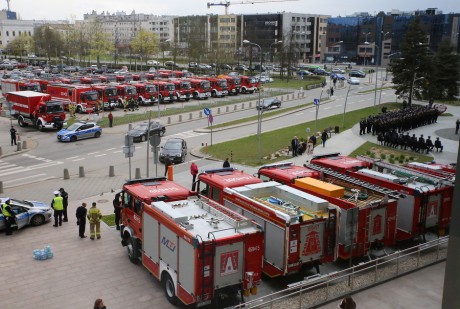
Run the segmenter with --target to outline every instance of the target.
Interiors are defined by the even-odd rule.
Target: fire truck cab
[[[98,99],[103,102],[103,106],[104,110],[109,110],[107,109],[113,110],[117,105],[117,89],[115,86],[111,86],[106,84],[95,84],[91,86],[93,87],[91,88],[98,92]]]
[[[133,84],[136,88],[138,95],[138,101],[139,105],[152,105],[157,102],[158,102],[158,89],[157,85],[150,83],[141,83],[137,82]]]
[[[207,99],[211,97],[211,88],[210,83],[209,81],[200,79],[192,78],[190,81],[192,88],[192,95],[194,99]]]
[[[175,87],[174,83],[168,81],[160,80],[154,80],[153,84],[155,84],[158,88],[159,93],[158,96],[158,101],[161,103],[172,103],[177,99],[175,91]]]
[[[124,103],[126,100],[126,102],[130,100],[137,100],[138,96],[136,88],[132,85],[126,84],[122,84],[120,85],[116,85],[118,96],[118,107],[123,108],[124,108]]]
[[[47,93],[51,95],[53,99],[62,101],[65,110],[68,110],[70,104],[76,104],[76,109],[74,110],[78,113],[92,113],[95,105],[99,104],[98,94],[88,85],[78,85],[58,84],[54,84],[47,87]]]

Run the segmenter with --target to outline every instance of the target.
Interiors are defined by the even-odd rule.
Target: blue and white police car
[[[90,122],[80,121],[71,125],[67,128],[62,129],[57,133],[57,137],[58,141],[65,142],[74,142],[81,139],[92,138],[92,137],[97,138],[101,137],[102,132],[102,128],[94,122]]]
[[[21,200],[4,197],[0,197],[0,207],[6,200],[10,199],[10,207],[12,211],[16,214],[16,224],[13,224],[13,227],[21,228],[28,225],[37,226],[43,224],[51,219],[52,212],[52,208],[47,204],[41,202],[35,201]],[[5,221],[3,215],[0,210],[0,230],[5,230]]]

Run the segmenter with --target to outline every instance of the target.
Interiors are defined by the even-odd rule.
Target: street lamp
[[[262,65],[262,50],[261,46],[255,43],[253,43],[248,40],[243,40],[243,44],[245,44],[255,46],[259,48],[260,64],[259,82],[258,97],[258,105],[259,105],[257,109],[258,113],[258,125],[257,129],[258,143],[258,159],[260,163],[261,161],[261,119],[262,113],[261,108],[262,110],[261,95],[261,85]]]
[[[363,32],[363,35],[365,35],[365,40],[364,44],[366,44],[367,46],[368,42],[367,37],[372,33],[370,32]],[[364,66],[366,66],[367,62],[367,51],[365,50],[364,62]]]
[[[348,96],[352,85],[350,82],[348,89],[345,102],[344,105],[343,117],[342,124],[342,130],[344,130],[345,126],[345,117],[347,102]]]

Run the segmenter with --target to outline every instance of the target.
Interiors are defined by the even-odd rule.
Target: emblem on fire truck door
[[[432,201],[428,203],[427,208],[427,217],[429,218],[433,217],[437,217],[438,215],[438,201],[436,200],[437,201]]]
[[[223,276],[229,275],[237,272],[238,270],[238,259],[239,259],[238,255],[238,251],[237,250],[235,251],[227,252],[221,254],[220,263],[220,275]]]
[[[306,235],[306,239],[304,243],[303,251],[302,252],[302,256],[307,256],[316,254],[321,252],[321,246],[319,236],[319,232],[314,230],[307,234]]]
[[[376,215],[373,219],[372,236],[378,235],[382,233],[382,216],[380,215]]]

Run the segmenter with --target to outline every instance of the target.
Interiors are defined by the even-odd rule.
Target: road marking
[[[314,113],[315,111],[316,110],[311,110],[310,113]]]
[[[305,113],[302,112],[294,114],[294,116],[299,116],[304,114]]]
[[[108,148],[110,149],[106,149],[106,151],[110,151],[115,149],[117,148]]]
[[[168,138],[183,138],[183,139],[195,137],[208,134],[210,133],[193,132],[195,131],[191,130],[189,131],[187,131],[175,134],[168,136]]]
[[[323,108],[323,110],[327,110],[332,108],[330,107],[327,107]]]
[[[30,176],[19,178],[11,180],[5,181],[2,183],[7,184],[20,181],[27,179],[39,177],[47,175],[48,174],[41,173],[43,174],[38,174]]]
[[[107,155],[108,154],[100,154],[98,155],[93,156],[95,157],[99,157]]]
[[[16,164],[12,164],[6,163],[4,164],[0,164],[0,169],[4,169],[9,168],[14,166],[18,166]]]
[[[65,159],[70,160],[75,159],[80,157],[78,156],[73,156],[75,157],[69,157]]]
[[[86,159],[84,158],[78,158],[80,159],[71,160],[74,162],[80,161]]]
[[[121,153],[122,151],[123,150],[119,150],[114,152],[112,153]]]
[[[89,155],[97,154],[100,152],[98,151],[90,153],[86,154]]]

